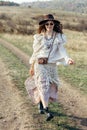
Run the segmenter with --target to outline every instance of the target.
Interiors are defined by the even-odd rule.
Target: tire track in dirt
[[[34,127],[33,120],[33,116],[31,111],[32,107],[28,108],[30,106],[27,106],[25,101],[20,94],[16,87],[12,82],[12,80],[10,76],[9,75],[9,69],[8,71],[6,67],[0,58],[0,130],[36,130],[32,127]]]
[[[83,95],[79,92],[80,91],[76,89],[72,87],[72,86],[61,79],[63,84],[64,84],[64,86],[59,88],[59,101],[62,105],[63,103],[63,105],[65,109],[68,113],[68,115],[72,117],[72,119],[74,119],[78,121],[78,125],[82,127],[82,130],[87,130],[87,97]],[[29,62],[28,64],[29,58],[24,52],[23,52],[16,47],[15,47],[11,44],[1,39],[0,40],[0,44],[1,44],[5,47],[12,51],[16,56],[20,58],[25,65],[29,67]]]
[[[29,61],[28,63],[29,59],[29,56],[27,55],[22,51],[13,45],[6,41],[2,39],[0,39],[0,44],[3,45],[3,46],[11,51],[13,52],[11,53],[14,53],[26,66],[29,67]]]
[[[79,125],[82,129],[80,130],[87,130],[87,97],[86,97],[82,94],[81,93],[78,89],[74,88],[69,84],[65,82],[65,81],[61,79],[63,81],[61,81],[63,85],[59,90],[59,101],[63,106],[65,109],[67,113],[67,115],[69,115],[72,119],[77,121],[78,123],[78,127]]]

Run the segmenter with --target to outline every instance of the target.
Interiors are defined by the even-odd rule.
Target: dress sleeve
[[[59,43],[64,44],[66,44],[67,40],[65,34],[63,34],[59,33],[58,36]]]
[[[69,58],[70,59],[67,52],[66,51],[65,46],[64,48],[64,44],[66,44],[66,40],[67,42],[66,37],[64,34],[59,34],[58,37],[59,42],[58,45],[58,49],[60,54],[62,58],[60,62],[56,64],[59,65],[57,64],[62,64],[67,65],[68,63]]]
[[[42,38],[39,34],[35,34],[33,38],[34,38],[33,45],[33,53],[29,60],[29,64],[30,64],[34,63],[37,57],[38,53],[41,48],[42,44],[41,46],[41,38]]]
[[[62,58],[63,56],[64,64],[68,64],[68,60],[70,59],[67,52],[66,51],[66,50],[63,44],[60,44],[59,47],[59,51],[61,55]]]

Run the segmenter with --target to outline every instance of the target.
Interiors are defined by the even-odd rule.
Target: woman
[[[40,21],[39,24],[38,34],[35,34],[34,36],[33,53],[30,59],[30,65],[31,63],[30,71],[30,75],[34,77],[35,84],[35,88],[32,88],[32,95],[33,93],[32,99],[35,103],[39,104],[39,112],[42,114],[46,113],[47,117],[46,116],[46,121],[48,121],[52,119],[53,118],[53,114],[49,112],[48,105],[49,101],[56,101],[58,97],[57,98],[59,82],[57,71],[57,65],[59,62],[63,62],[68,64],[72,64],[74,63],[72,59],[68,57],[65,50],[63,46],[64,45],[66,41],[65,36],[62,31],[62,27],[61,23],[57,20],[55,20],[52,14],[49,14],[45,16],[44,15],[43,20]]]

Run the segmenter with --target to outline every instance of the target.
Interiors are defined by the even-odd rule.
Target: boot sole
[[[55,117],[52,115],[51,115],[47,117],[46,121],[49,121]]]

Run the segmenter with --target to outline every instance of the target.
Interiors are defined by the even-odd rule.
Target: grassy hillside
[[[86,32],[87,30],[87,15],[85,14],[81,14],[69,12],[68,13],[64,11],[60,11],[56,9],[51,9],[51,10],[47,8],[47,9],[43,10],[45,9],[35,8],[19,7],[11,7],[13,8],[4,6],[2,7],[1,5],[0,10],[0,32],[10,33],[14,33],[19,34],[19,33],[23,34],[27,34],[29,35],[34,34],[37,27],[38,27],[38,23],[41,18],[43,14],[51,13],[54,14],[55,18],[59,20],[64,25],[62,26],[66,29]]]
[[[83,13],[87,13],[87,0],[49,0],[51,1],[39,2],[41,1],[29,3],[23,3],[22,6],[28,6],[31,7],[29,6],[33,7],[46,8],[56,9],[65,11],[69,11]]]
[[[1,0],[0,2],[0,6],[19,6],[19,4],[14,2],[12,2]]]

